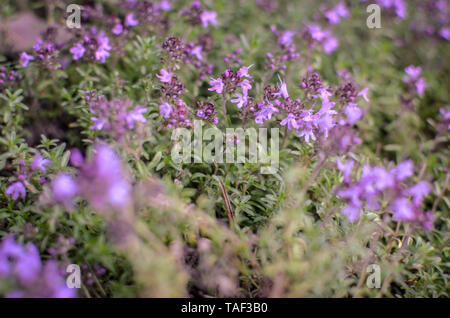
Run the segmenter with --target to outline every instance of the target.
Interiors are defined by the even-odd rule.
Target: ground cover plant
[[[9,297],[449,297],[449,164],[450,4],[443,0],[324,1],[302,0],[214,0],[194,1],[156,0],[78,1],[80,16],[73,1],[0,1],[0,296]],[[219,160],[226,154],[236,155],[240,146],[257,146],[243,131],[268,131],[272,149],[279,149],[277,166],[266,160],[251,160],[248,148],[243,161]],[[176,132],[195,134],[196,127],[203,129],[203,138],[188,140],[173,137]],[[223,132],[217,148],[208,147],[207,131]],[[67,283],[78,266],[81,278],[77,289]],[[175,149],[188,150],[183,160],[174,160]],[[380,28],[370,26],[378,20]],[[376,3],[375,11],[366,9]]]

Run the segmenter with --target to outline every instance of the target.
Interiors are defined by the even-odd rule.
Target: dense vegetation
[[[80,28],[69,28],[65,22],[71,18],[63,0],[33,1],[0,0],[0,296],[13,297],[449,297],[449,164],[450,4],[444,0],[379,0],[382,28],[367,27],[366,1],[260,0],[149,1],[141,0],[82,1]],[[206,128],[279,128],[279,168],[271,173],[261,173],[267,162],[224,163],[207,161],[184,163],[173,160],[173,148],[187,145],[171,136],[178,127],[192,131],[196,121]],[[66,266],[73,263],[81,266],[81,289],[66,287]],[[366,283],[374,264],[380,266],[381,286]],[[245,137],[227,134],[223,144],[246,144]],[[41,27],[41,36],[28,43],[25,36],[34,32]]]

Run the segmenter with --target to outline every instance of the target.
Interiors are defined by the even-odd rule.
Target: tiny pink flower
[[[206,11],[206,10],[202,12],[201,17],[200,17],[204,27],[208,27],[208,24],[215,26],[217,23],[216,19],[217,17],[217,13],[214,11]]]
[[[156,77],[163,83],[170,83],[172,79],[173,75],[173,73],[166,70],[167,69],[163,69],[165,68],[161,69],[160,74],[156,74]]]
[[[139,21],[135,19],[134,15],[133,13],[129,13],[126,17],[125,20],[125,26],[129,27],[131,26],[135,26],[139,24]]]
[[[19,197],[19,196],[23,198],[23,200],[26,196],[26,189],[22,182],[18,181],[12,184],[6,189],[6,193],[7,195],[11,195],[14,201],[16,201]]]
[[[35,59],[34,57],[30,55],[25,52],[22,52],[20,56],[21,60],[21,66],[26,67],[27,67],[30,61]]]
[[[221,77],[220,79],[220,77],[216,79],[212,79],[209,83],[212,87],[207,90],[211,91],[215,91],[219,94],[221,94],[223,92],[224,84]]]

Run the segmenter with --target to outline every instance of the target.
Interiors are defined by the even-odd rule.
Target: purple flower
[[[135,19],[134,14],[132,13],[128,13],[125,19],[125,26],[129,27],[138,25],[139,23],[139,21]]]
[[[313,131],[312,127],[309,125],[307,125],[302,131],[301,130],[297,136],[298,137],[304,137],[306,142],[309,143],[310,137],[312,140],[316,140],[316,138]]]
[[[26,196],[26,189],[22,182],[18,181],[12,184],[6,189],[6,193],[7,195],[11,195],[14,201],[16,201],[19,197],[19,196],[23,198],[23,200]]]
[[[160,72],[162,74],[156,74],[156,77],[163,83],[170,83],[172,79],[173,73],[168,71],[167,70],[163,68]]]
[[[171,10],[172,7],[170,2],[167,0],[161,0],[159,4],[158,8],[163,11],[167,11]]]
[[[414,208],[410,202],[405,198],[397,198],[391,206],[391,208],[394,212],[394,214],[393,218],[397,220],[410,221],[414,220]]]
[[[84,163],[84,158],[80,150],[76,148],[72,149],[71,148],[70,162],[73,166],[78,167],[82,166]]]
[[[419,78],[416,83],[416,87],[417,93],[422,96],[427,86],[427,84],[424,78]]]
[[[350,204],[343,208],[341,212],[342,214],[347,216],[348,217],[348,221],[352,223],[360,217],[360,212],[359,208],[354,206]]]
[[[173,110],[169,103],[166,102],[159,106],[160,114],[163,115],[166,119],[170,118],[170,114],[171,114]]]
[[[126,117],[127,124],[129,129],[134,129],[134,123],[137,122],[145,123],[146,122],[146,118],[142,115],[147,112],[147,109],[145,107],[141,106],[136,106],[132,112],[127,114]]]
[[[414,186],[410,187],[408,191],[413,197],[413,202],[415,206],[420,206],[425,195],[426,196],[431,190],[431,189],[429,185],[426,181],[421,181],[423,182],[420,182]]]
[[[406,67],[404,71],[412,80],[417,79],[419,75],[420,75],[422,70],[421,67],[416,67],[412,65],[411,65],[407,67]]]
[[[191,54],[195,56],[196,56],[196,58],[200,61],[202,61],[203,57],[202,56],[202,47],[200,46],[196,46],[192,49]]]
[[[350,200],[351,204],[352,205],[356,207],[362,207],[362,203],[360,199],[360,195],[361,195],[363,190],[365,190],[358,184],[354,184],[356,185],[353,185],[347,189],[338,191],[337,194],[342,197],[347,199]]]
[[[223,92],[224,84],[221,77],[220,79],[220,77],[215,80],[216,79],[212,79],[209,83],[212,87],[207,90],[211,91],[215,91],[219,94],[221,94]]]
[[[407,14],[407,10],[406,5],[403,1],[404,0],[396,0],[395,2],[394,0],[395,11],[398,17],[405,19]]]
[[[287,117],[280,122],[280,125],[283,126],[287,125],[288,129],[290,130],[294,128],[295,129],[301,128],[300,127],[297,121],[297,120],[293,114],[291,113],[289,113]]]
[[[285,81],[282,81],[280,86],[280,90],[281,94],[286,101],[289,97],[289,96],[286,83]]]
[[[253,65],[253,64],[247,67],[244,66],[239,69],[237,73],[237,74],[240,78],[245,77],[251,78],[251,77],[248,72],[249,70]]]
[[[320,42],[324,39],[326,38],[327,34],[326,32],[322,31],[321,27],[317,25],[312,24],[308,26],[309,33],[310,33],[312,38],[317,41]]]
[[[106,58],[110,55],[109,51],[111,50],[111,46],[109,44],[109,38],[107,37],[102,33],[101,32],[97,38],[98,46],[98,47],[95,53],[95,56],[96,60],[100,61],[105,64]]]
[[[123,28],[122,24],[118,23],[120,24],[116,24],[112,30],[112,33],[116,35],[118,35],[122,33],[123,32]]]
[[[209,24],[213,26],[215,26],[217,23],[216,19],[217,17],[217,13],[214,11],[206,11],[206,10],[201,13],[201,17],[200,17],[204,27],[206,28],[208,25]]]
[[[255,123],[259,124],[263,124],[265,120],[270,120],[273,114],[279,112],[279,110],[270,103],[266,103],[268,104],[266,106],[264,101],[263,100],[261,110],[254,115],[256,115],[255,119]]]
[[[21,66],[26,67],[28,66],[29,62],[30,61],[35,59],[34,57],[30,55],[25,52],[22,52],[20,56],[21,60]]]
[[[129,197],[130,186],[124,177],[119,156],[108,146],[104,144],[96,144],[94,148],[94,156],[93,160],[82,167],[81,174],[77,179],[78,188],[82,196],[85,197],[94,208],[100,211],[110,211],[111,208],[118,209],[122,208],[127,201]]]
[[[126,202],[128,198],[130,190],[130,186],[129,186],[128,182],[127,182],[123,180],[119,180],[117,181],[112,183],[108,191],[108,194],[109,202],[112,206],[121,208]]]
[[[352,160],[346,162],[342,162],[340,158],[337,158],[336,161],[338,170],[342,172],[344,176],[344,181],[348,183],[350,180],[351,175],[353,167],[355,162]]]
[[[205,118],[205,116],[206,116],[204,111],[202,110],[198,110],[196,114],[198,116],[196,117]]]
[[[76,60],[80,59],[84,54],[86,50],[82,44],[81,43],[77,43],[76,45],[69,50],[72,55],[73,53],[73,59]]]
[[[327,12],[326,13],[325,15],[328,20],[329,20],[330,24],[335,24],[339,23],[341,17],[342,18],[347,18],[349,15],[348,9],[346,8],[345,3],[341,2],[333,9]]]
[[[23,297],[32,298],[47,298],[75,297],[75,290],[67,287],[66,283],[54,261],[49,261],[42,267],[41,259],[38,250],[34,244],[23,246],[15,242],[14,237],[8,237],[0,244],[0,277],[9,277],[17,280],[20,284],[20,288],[7,293],[4,297],[11,298]]]
[[[54,200],[59,203],[62,203],[67,205],[72,203],[73,198],[78,194],[78,187],[73,178],[70,174],[65,173],[61,173],[54,179],[51,185],[51,188]]]
[[[246,105],[247,105],[248,101],[248,96],[246,95],[242,95],[238,93],[236,93],[236,98],[231,100],[232,103],[236,103],[237,108],[239,108],[239,109]]]
[[[329,130],[335,126],[335,120],[332,115],[333,112],[335,112],[335,111],[331,111],[329,112],[321,114],[319,111],[318,115],[322,115],[315,121],[315,123],[320,129],[320,130],[324,132],[324,137],[328,139],[328,134]]]
[[[391,174],[386,171],[383,167],[376,167],[374,168],[373,168],[370,174],[374,181],[376,189],[381,191],[394,185],[394,179]]]
[[[284,31],[281,35],[279,39],[278,38],[278,43],[281,45],[286,46],[290,45],[292,43],[292,39],[295,35],[296,33],[292,31]]]
[[[335,37],[331,36],[330,36],[326,38],[323,44],[323,47],[324,51],[326,54],[330,54],[337,49],[338,45],[339,44],[337,39]]]
[[[45,166],[51,165],[52,163],[50,160],[46,159],[45,159],[40,155],[35,155],[31,166],[32,170],[34,170],[38,169],[42,172],[45,172],[46,170]]]
[[[332,92],[331,94],[327,89],[328,88],[322,88],[319,90],[320,96],[323,102],[327,102],[328,104],[329,100],[329,97],[332,96]]]
[[[448,41],[450,41],[450,28],[446,27],[445,27],[441,29],[439,34],[442,36],[440,37],[442,37]]]
[[[105,119],[95,117],[91,117],[91,120],[93,123],[89,128],[93,130],[102,130],[107,122]]]
[[[2,243],[0,247],[0,276],[9,276],[13,275],[17,277],[19,281],[23,284],[31,283],[39,277],[39,273],[41,269],[41,263],[39,253],[36,247],[32,243],[25,248],[15,242],[14,237],[7,237]]]
[[[412,161],[411,160],[407,160],[407,161],[402,162],[396,167],[391,170],[391,173],[395,175],[397,180],[402,181],[412,176],[414,171],[414,165]]]
[[[242,91],[245,96],[248,95],[248,90],[252,88],[252,87],[249,80],[245,79],[241,81],[238,85],[239,86],[242,88]]]
[[[368,95],[369,88],[367,87],[363,89],[356,95],[358,96],[362,96],[366,102],[370,102],[370,98],[369,100],[367,93]]]
[[[361,118],[363,114],[361,109],[359,108],[357,104],[353,103],[349,103],[347,107],[344,109],[344,113],[346,114],[348,121],[349,124],[352,125]]]

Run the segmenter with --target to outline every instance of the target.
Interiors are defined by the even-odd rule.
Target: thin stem
[[[227,111],[226,107],[227,101],[227,96],[225,92],[223,92],[222,95],[223,102],[222,105],[222,109],[224,118],[228,126],[231,126],[231,122],[228,116],[227,115]]]
[[[282,150],[284,149],[287,138],[289,132],[288,127],[288,125],[285,125],[284,134],[282,142],[281,149]]]

